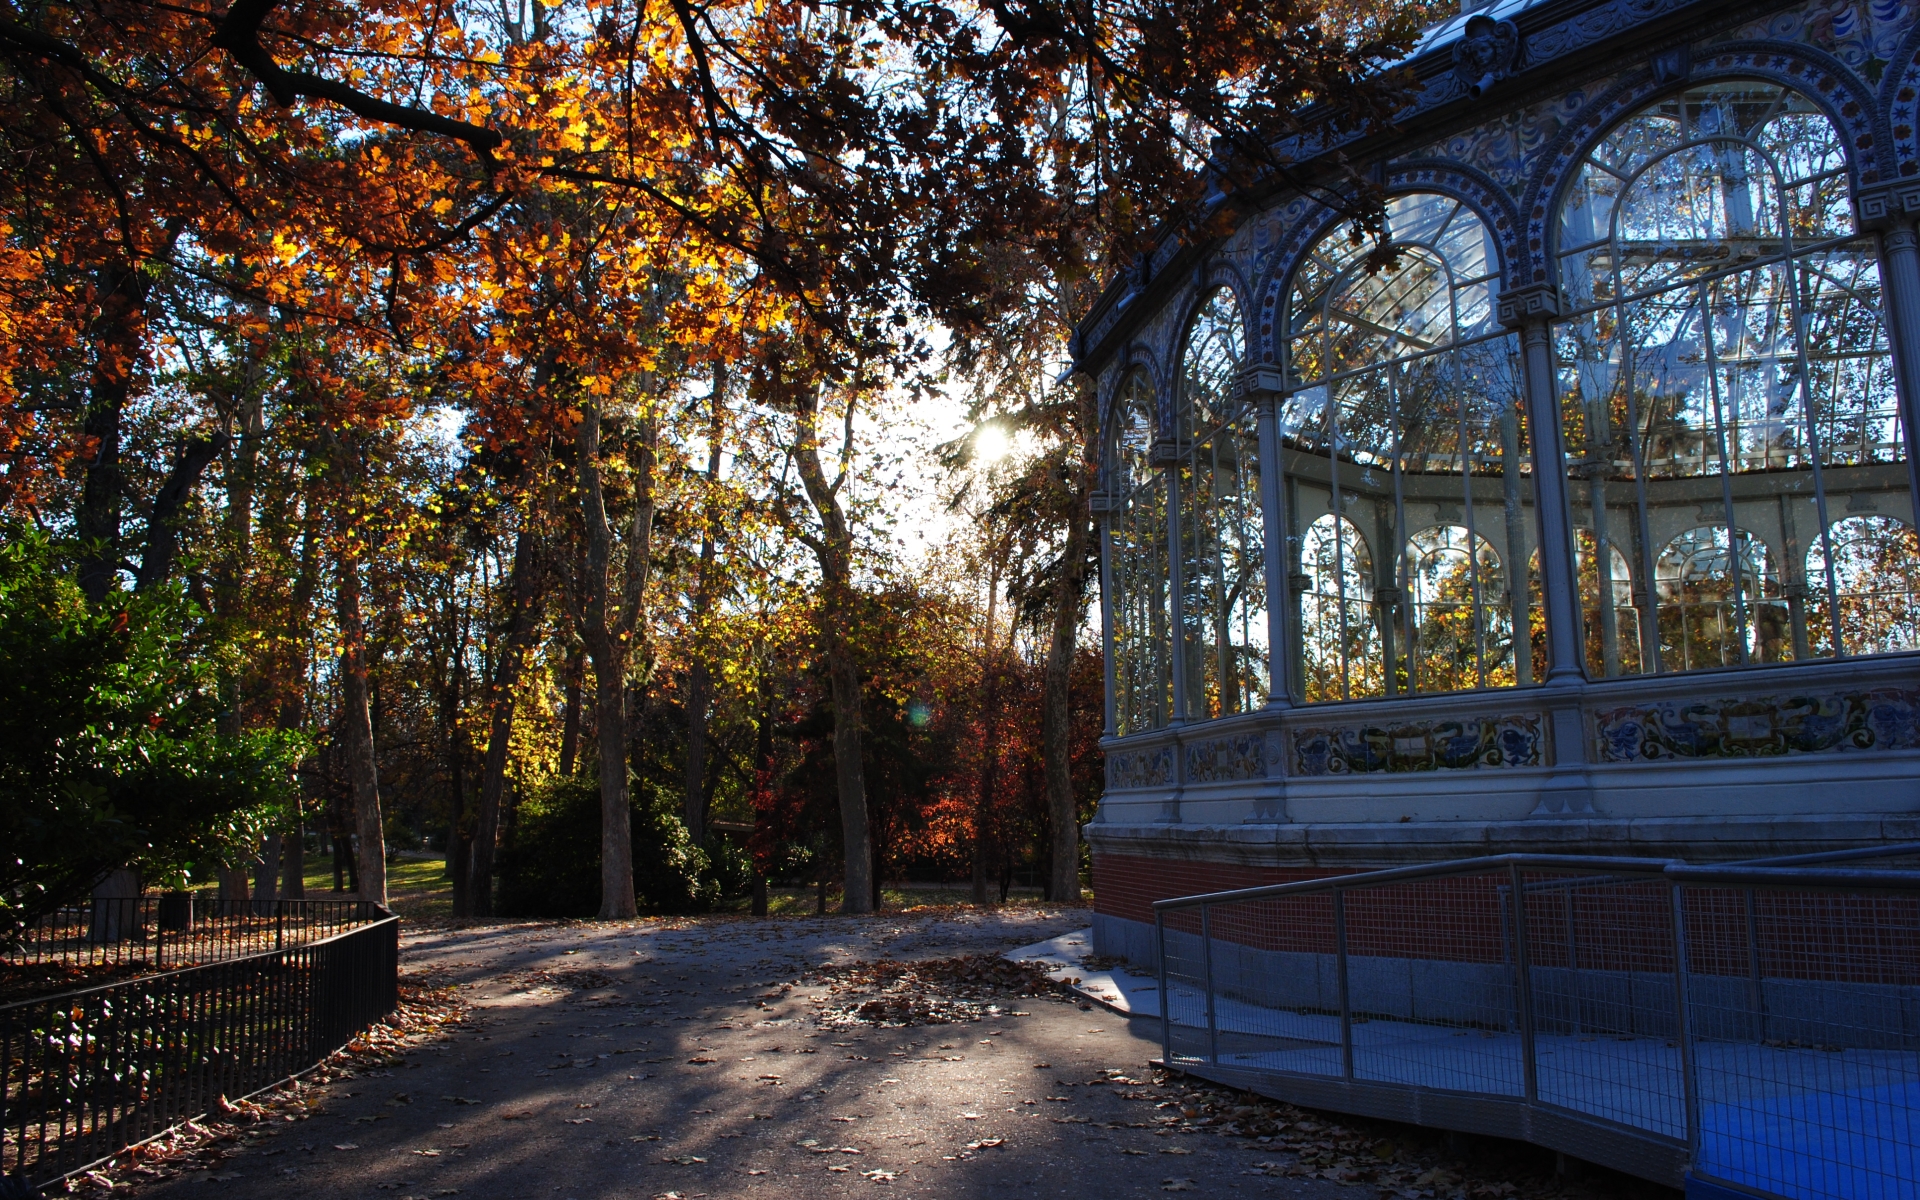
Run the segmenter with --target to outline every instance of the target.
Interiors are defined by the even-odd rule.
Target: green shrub
[[[294,793],[292,772],[305,747],[300,738],[270,731],[222,732],[219,675],[239,662],[238,642],[171,585],[134,593],[112,591],[99,603],[90,603],[71,580],[59,546],[27,526],[0,522],[0,941],[48,910],[83,897],[104,872],[121,867],[137,868],[150,881],[180,879],[195,862],[229,861],[256,843]]]
[[[592,917],[600,909],[601,832],[599,784],[594,774],[551,778],[523,801],[500,854],[498,911],[503,915],[554,917]],[[643,912],[689,913],[709,910],[719,894],[708,874],[706,853],[693,845],[672,800],[637,780],[632,782],[631,828],[636,903]]]

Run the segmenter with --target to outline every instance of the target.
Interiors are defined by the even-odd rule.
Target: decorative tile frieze
[[[1920,690],[1885,688],[1861,692],[1709,699],[1686,699],[1628,705],[1594,713],[1595,747],[1600,762],[1643,762],[1682,759],[1729,759],[1862,750],[1904,749],[1920,746]]]
[[[1538,714],[1518,714],[1487,718],[1445,718],[1391,725],[1301,728],[1292,732],[1296,773],[1308,777],[1368,773],[1403,773],[1427,771],[1492,769],[1540,766],[1544,761],[1543,721]]]
[[[1108,785],[1111,790],[1169,786],[1173,781],[1173,749],[1170,745],[1149,748],[1117,751],[1106,756]]]
[[[1186,762],[1186,783],[1229,782],[1266,777],[1265,736],[1257,731],[1189,743],[1185,748]]]

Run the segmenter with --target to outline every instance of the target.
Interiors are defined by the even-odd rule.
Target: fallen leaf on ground
[[[861,1173],[864,1177],[877,1182],[891,1182],[897,1178],[897,1174],[892,1171],[875,1169]]]
[[[349,1151],[359,1149],[358,1145],[354,1143],[343,1143],[339,1144],[335,1144],[333,1148],[339,1151]]]
[[[593,1119],[584,1117],[582,1118],[567,1119],[565,1123],[572,1125],[581,1125],[589,1123],[593,1123]]]
[[[1162,1190],[1169,1191],[1188,1191],[1197,1190],[1197,1184],[1194,1180],[1185,1178],[1175,1179],[1171,1178],[1163,1181]]]

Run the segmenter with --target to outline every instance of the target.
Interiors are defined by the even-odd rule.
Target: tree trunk
[[[843,912],[872,911],[872,862],[863,758],[863,697],[857,662],[847,626],[855,617],[851,576],[853,540],[838,489],[848,476],[843,470],[839,482],[828,484],[820,462],[817,429],[817,391],[807,390],[796,414],[795,464],[823,528],[820,537],[812,542],[822,574],[821,630],[827,662],[834,716],[834,751],[845,860]]]
[[[81,430],[91,446],[83,480],[76,525],[82,549],[77,575],[83,594],[97,604],[112,590],[120,569],[122,515],[125,485],[120,463],[122,416],[144,348],[146,301],[152,277],[133,267],[115,265],[101,271],[100,309],[92,334],[89,396]]]
[[[283,845],[281,837],[277,832],[263,838],[260,855],[256,865],[252,910],[256,916],[271,916],[275,911],[279,888]]]
[[[998,774],[999,674],[996,661],[997,603],[1003,554],[989,550],[989,592],[981,660],[982,666],[980,724],[980,767],[974,807],[971,855],[971,901],[978,907],[989,903],[988,834],[990,811]]]
[[[341,727],[353,804],[354,828],[357,838],[355,859],[358,896],[385,905],[387,897],[383,826],[373,736],[366,651],[366,635],[361,610],[358,548],[348,535],[338,565],[336,600],[342,646],[339,663],[343,700]]]
[[[1089,496],[1092,482],[1092,465],[1082,460],[1081,478],[1071,494],[1062,567],[1055,583],[1051,636],[1043,686],[1042,751],[1052,848],[1048,898],[1057,902],[1078,902],[1080,898],[1078,815],[1071,774],[1071,727],[1070,678],[1084,603],[1089,551],[1093,530]],[[1090,392],[1083,389],[1081,400],[1081,429],[1095,429]]]
[[[542,574],[538,538],[534,531],[523,527],[517,536],[509,586],[510,606],[507,630],[496,659],[494,676],[489,688],[489,737],[473,834],[469,888],[470,909],[475,916],[491,916],[492,886],[501,807],[516,692],[528,648],[539,628],[537,596]],[[575,720],[570,702],[569,720]]]
[[[136,590],[145,590],[167,579],[171,574],[178,547],[178,518],[205,468],[227,447],[228,439],[223,433],[213,437],[191,439],[183,445],[164,483],[155,497],[149,517],[147,543],[136,577]],[[230,506],[251,503],[249,496],[235,495]]]
[[[711,608],[717,550],[716,529],[721,516],[717,496],[724,432],[726,369],[724,360],[716,363],[708,437],[707,492],[702,520],[701,547],[693,610],[692,663],[689,674],[687,706],[688,742],[683,777],[683,819],[694,845],[704,845],[708,812],[706,770],[712,690],[712,677],[704,622]]]
[[[653,514],[651,432],[642,435],[643,448],[636,466],[636,501],[627,549],[626,592],[617,615],[611,589],[612,532],[608,522],[600,468],[601,414],[597,400],[585,398],[579,436],[579,467],[587,545],[581,622],[586,651],[594,664],[602,810],[602,919],[625,919],[637,915],[632,867],[631,824],[626,747],[625,688],[628,649],[646,579]]]
[[[297,818],[292,828],[282,834],[284,872],[283,895],[290,900],[302,900],[306,898],[304,883],[305,866],[304,857],[304,823]]]
[[[563,720],[559,767],[559,773],[563,778],[572,776],[575,769],[582,724],[581,717],[583,660],[584,651],[580,647],[570,646],[565,660],[564,673],[564,692],[565,712]]]
[[[464,918],[473,914],[469,887],[473,832],[467,818],[467,785],[464,750],[461,744],[459,716],[462,704],[461,683],[465,658],[466,620],[463,610],[459,617],[450,621],[448,677],[443,692],[442,717],[442,737],[446,759],[449,818],[445,846],[445,868],[451,884],[453,917]]]
[[[302,532],[299,569],[295,579],[289,611],[295,622],[307,623],[319,565],[318,524],[312,495],[310,491],[305,497],[304,528]],[[294,732],[302,728],[306,714],[304,681],[308,670],[305,637],[294,637],[289,640],[297,647],[290,676],[295,682],[285,688],[277,719],[281,731]],[[295,791],[296,811],[292,828],[285,836],[285,895],[290,899],[304,899],[304,816],[303,791]]]

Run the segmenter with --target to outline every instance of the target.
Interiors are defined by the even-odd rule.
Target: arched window
[[[1403,557],[1407,657],[1415,691],[1448,691],[1513,683],[1511,611],[1507,604],[1508,582],[1502,560],[1488,539],[1456,524],[1425,528],[1408,538]]]
[[[1196,311],[1188,328],[1181,360],[1181,396],[1178,410],[1182,612],[1187,718],[1197,720],[1245,711],[1264,705],[1268,698],[1268,640],[1263,527],[1255,416],[1233,386],[1245,356],[1241,315],[1230,290],[1214,291]]]
[[[1920,541],[1912,527],[1893,517],[1857,514],[1834,522],[1825,541],[1816,541],[1808,552],[1805,577],[1815,582],[1829,579],[1827,545],[1832,549],[1832,579],[1840,625],[1840,654],[1862,655],[1920,648]],[[1809,631],[1815,653],[1834,653],[1831,625],[1822,606],[1815,605]]]
[[[1425,554],[1408,544],[1407,530],[1451,524],[1492,548],[1497,561],[1526,562],[1534,546],[1533,491],[1518,339],[1494,319],[1499,258],[1484,222],[1461,202],[1435,194],[1411,194],[1389,201],[1386,226],[1396,259],[1382,270],[1368,269],[1367,242],[1339,229],[1322,242],[1296,272],[1289,307],[1288,352],[1297,387],[1281,408],[1279,432],[1287,451],[1289,513],[1342,512],[1360,522],[1382,551],[1376,562],[1393,573]],[[1454,648],[1468,657],[1445,671],[1415,665],[1407,656],[1423,629],[1413,604],[1402,604],[1402,582],[1391,576],[1368,581],[1374,634],[1364,645],[1344,640],[1338,680],[1314,679],[1335,663],[1303,642],[1300,666],[1302,700],[1533,683],[1536,653],[1513,655],[1510,636],[1482,637],[1491,608],[1502,610],[1499,629],[1534,631],[1540,595],[1531,583],[1509,589],[1504,577],[1475,593],[1478,634]],[[1296,536],[1288,547],[1310,573],[1308,546]],[[1300,621],[1308,626],[1307,607],[1326,602],[1303,592]],[[1364,653],[1374,660],[1357,668],[1353,657]]]
[[[1881,286],[1874,246],[1853,228],[1843,138],[1813,102],[1771,82],[1724,82],[1698,86],[1641,110],[1614,130],[1578,169],[1561,209],[1557,234],[1562,294],[1570,314],[1556,326],[1566,458],[1576,521],[1624,554],[1629,597],[1644,595],[1649,577],[1657,583],[1657,612],[1639,606],[1641,656],[1617,652],[1624,609],[1616,609],[1615,650],[1588,666],[1605,675],[1784,660],[1836,652],[1830,630],[1842,628],[1840,653],[1871,653],[1904,641],[1895,612],[1868,604],[1843,613],[1840,584],[1825,578],[1834,535],[1828,506],[1849,494],[1907,491],[1898,401],[1881,315]],[[1911,573],[1920,560],[1906,542],[1888,545],[1888,570]],[[1765,545],[1780,547],[1785,576],[1767,583]],[[1749,566],[1734,571],[1728,529],[1739,529]],[[1678,528],[1689,530],[1668,545],[1653,532]],[[1717,552],[1724,574],[1701,574]]]
[[[1774,562],[1764,543],[1747,530],[1738,530],[1731,538],[1725,525],[1692,527],[1668,542],[1655,563],[1660,651],[1672,670],[1685,670],[1753,662],[1776,662],[1791,658],[1790,625]]]
[[[1379,631],[1376,626],[1374,568],[1366,539],[1353,521],[1329,512],[1312,521],[1301,540],[1301,573],[1296,577],[1300,615],[1298,643],[1301,648],[1302,676],[1306,701],[1335,700],[1378,694],[1380,687]]]
[[[1126,381],[1118,397],[1108,462],[1108,494],[1115,498],[1109,515],[1110,565],[1113,588],[1111,608],[1116,732],[1120,736],[1163,727],[1171,717],[1170,610],[1167,544],[1168,536],[1164,474],[1152,467],[1149,456],[1155,433],[1155,406],[1151,381],[1144,371],[1136,370]]]

